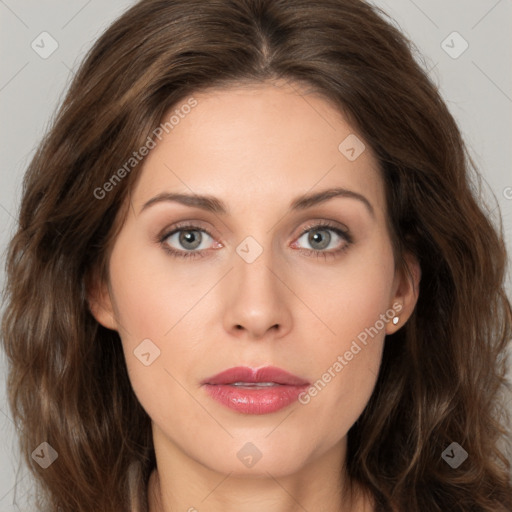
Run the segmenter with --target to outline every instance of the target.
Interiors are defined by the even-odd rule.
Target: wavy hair
[[[500,215],[499,231],[481,197],[481,176],[471,158],[455,122],[437,88],[416,58],[418,51],[381,9],[359,0],[142,0],[125,12],[98,38],[79,68],[24,176],[19,224],[7,250],[2,341],[8,360],[8,400],[19,434],[20,448],[37,485],[37,507],[48,512],[147,511],[147,482],[155,463],[150,420],[131,389],[118,333],[98,324],[88,308],[88,284],[94,275],[107,281],[109,255],[140,165],[113,183],[112,176],[152,135],[167,111],[197,92],[279,79],[306,86],[334,104],[376,153],[383,177],[397,267],[403,268],[405,250],[417,255],[422,270],[421,289],[414,313],[403,328],[386,338],[381,369],[371,400],[348,434],[347,470],[374,498],[379,510],[407,512],[512,511],[509,416],[504,404],[508,392],[506,346],[511,337],[512,309],[503,285],[507,262]],[[44,470],[30,456],[44,440],[58,452],[58,459]],[[465,449],[469,458],[454,469],[440,455],[454,441]],[[109,182],[109,192],[101,197],[97,190]]]

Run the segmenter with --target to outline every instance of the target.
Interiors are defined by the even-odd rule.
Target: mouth
[[[246,367],[237,367],[226,370],[201,382],[208,395],[218,402],[232,410],[245,414],[267,414],[276,412],[290,405],[297,400],[300,393],[304,391],[309,385],[308,381],[279,368],[268,366],[257,369]]]
[[[273,382],[235,382],[228,385],[243,388],[253,389],[273,387],[277,386],[281,386],[284,384],[280,384]]]

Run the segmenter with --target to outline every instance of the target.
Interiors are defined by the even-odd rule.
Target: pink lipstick
[[[206,379],[201,383],[210,397],[231,409],[244,414],[266,414],[275,412],[286,407],[298,399],[298,395],[309,386],[309,382],[279,368],[268,366],[257,369],[246,367],[238,367],[232,368]]]

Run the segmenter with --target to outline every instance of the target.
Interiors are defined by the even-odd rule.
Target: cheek
[[[315,294],[313,306],[322,312],[322,322],[329,327],[330,334],[317,340],[313,356],[315,372],[313,385],[301,400],[302,405],[311,408],[310,412],[320,424],[331,424],[334,428],[331,432],[346,432],[362,413],[373,391],[379,371],[384,343],[386,323],[391,317],[392,310],[390,301],[394,274],[394,262],[390,245],[384,239],[367,251],[362,251],[342,268],[336,275],[332,275],[322,294]]]
[[[115,310],[129,378],[134,392],[147,413],[153,418],[159,418],[163,415],[162,404],[175,403],[187,395],[182,391],[183,375],[176,373],[173,364],[176,360],[180,361],[179,370],[186,373],[192,365],[191,359],[196,356],[191,348],[190,337],[179,336],[183,332],[194,333],[197,319],[192,314],[186,315],[197,300],[200,290],[193,286],[195,291],[191,293],[184,276],[169,275],[169,263],[166,256],[137,245],[137,236],[125,231],[123,238],[119,237],[110,259],[110,275],[111,285],[115,293]],[[184,417],[188,415],[186,408],[182,408]]]
[[[330,269],[316,275],[313,283],[311,279],[306,279],[300,291],[327,328],[322,345],[325,353],[331,354],[336,351],[349,349],[351,341],[368,328],[374,327],[377,321],[377,329],[384,331],[381,317],[392,305],[392,290],[394,278],[394,261],[391,245],[385,237],[380,237],[348,254],[335,270]]]
[[[301,412],[308,418],[314,418],[315,427],[324,433],[320,449],[326,449],[331,446],[347,433],[361,415],[369,400],[374,389],[378,374],[384,345],[385,331],[372,329],[375,322],[374,318],[371,324],[352,318],[350,322],[339,323],[338,328],[345,328],[347,334],[339,336],[336,344],[325,346],[321,354],[314,355],[316,372],[305,395],[301,396],[299,401],[305,409]],[[354,336],[347,335],[350,331]]]
[[[173,290],[168,290],[172,280],[165,281],[161,273],[161,265],[157,265],[146,257],[152,253],[144,248],[141,235],[136,233],[131,236],[129,232],[119,238],[111,257],[110,270],[112,287],[115,291],[115,309],[123,339],[129,340],[130,344],[139,343],[145,338],[160,339],[167,330],[172,327],[173,321],[172,313],[173,309],[169,307],[169,295],[173,294]],[[133,241],[128,243],[130,235]]]

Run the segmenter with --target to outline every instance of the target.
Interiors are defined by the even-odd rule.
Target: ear
[[[421,276],[421,268],[416,256],[411,253],[406,253],[404,256],[406,267],[396,272],[394,282],[394,293],[391,304],[392,308],[396,313],[395,317],[398,317],[398,321],[395,325],[391,320],[386,327],[386,334],[392,334],[402,327],[412,315],[418,299],[419,293],[419,287]]]
[[[87,302],[89,310],[93,316],[100,324],[109,329],[118,331],[118,325],[115,318],[113,305],[108,284],[105,280],[100,277],[96,271],[95,271],[86,277]]]

